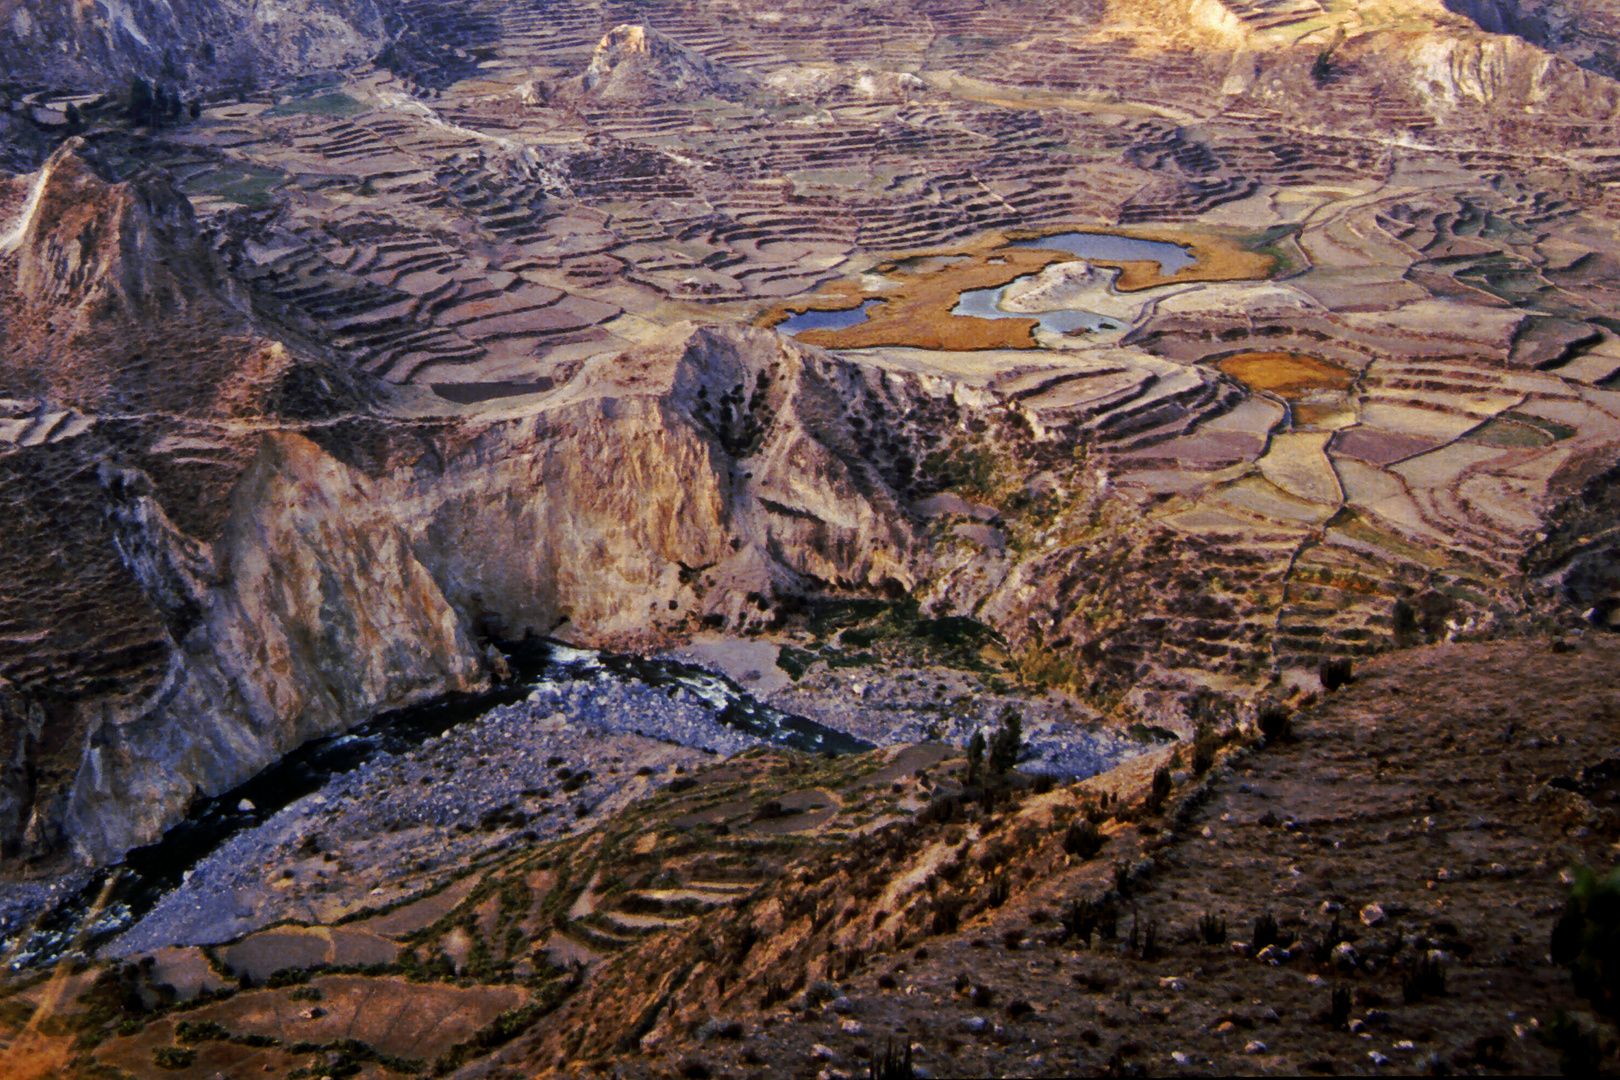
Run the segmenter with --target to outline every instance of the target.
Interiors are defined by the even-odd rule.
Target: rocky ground
[[[848,977],[762,1010],[747,1000],[715,1006],[709,1018],[602,1065],[615,1075],[787,1076],[863,1076],[872,1053],[910,1045],[920,1075],[1052,1076],[1115,1070],[1183,1074],[1557,1070],[1558,1054],[1539,1037],[1558,1010],[1588,1013],[1546,951],[1573,865],[1610,866],[1620,828],[1607,782],[1583,783],[1620,751],[1613,651],[1599,638],[1568,646],[1542,641],[1432,647],[1368,663],[1350,687],[1297,715],[1293,737],[1231,757],[1171,814],[1118,830],[1097,860],[1043,868],[1021,853],[1009,861],[1013,897],[949,933],[872,956]],[[1083,940],[1063,929],[1071,904],[1115,889],[1118,866],[1132,866],[1127,887],[1113,892],[1118,929]],[[1444,984],[1414,996],[1404,989],[1426,957],[1439,964]],[[1029,806],[1018,818],[1055,826],[1066,798]],[[512,1050],[477,1076],[527,1075]],[[1257,919],[1275,918],[1275,945],[1256,945]],[[1331,1018],[1334,992],[1349,993],[1349,1012]],[[1226,936],[1202,926],[1212,916]]]
[[[958,751],[936,743],[829,759],[759,746],[723,762],[661,744],[659,772],[637,778],[626,767],[650,748],[642,738],[600,731],[588,743],[515,707],[404,759],[380,763],[285,811],[250,846],[228,849],[193,878],[276,889],[293,919],[245,934],[219,924],[211,949],[158,947],[180,904],[164,907],[113,950],[139,962],[118,979],[92,968],[10,986],[5,1016],[59,1015],[12,1042],[37,1058],[151,1076],[389,1075],[433,1065],[471,1079],[560,1075],[856,1077],[891,1047],[912,1049],[915,1076],[1051,1076],[1098,1072],[1548,1072],[1559,1066],[1549,1029],[1560,1010],[1595,1023],[1547,948],[1573,866],[1610,867],[1620,822],[1612,804],[1620,701],[1606,636],[1446,644],[1391,654],[1361,665],[1346,688],[1302,706],[1270,741],[1228,734],[1206,774],[1193,768],[1193,744],[1167,746],[1076,785],[1024,780],[986,809]],[[543,812],[523,827],[449,829],[430,869],[407,862],[409,834],[386,831],[418,764],[476,763],[501,738],[508,773],[589,767],[601,774],[569,797],[588,814]],[[1069,846],[1070,825],[1098,820],[1097,850]],[[1162,804],[1148,796],[1160,765],[1175,782]]]

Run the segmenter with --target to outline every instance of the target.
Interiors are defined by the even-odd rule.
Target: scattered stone
[[[1257,1040],[1253,1040],[1246,1043],[1244,1050],[1245,1054],[1258,1054],[1265,1053],[1267,1048],[1265,1043]]]
[[[1385,922],[1387,918],[1385,910],[1378,902],[1372,902],[1363,907],[1359,914],[1360,921],[1369,928],[1378,926]]]

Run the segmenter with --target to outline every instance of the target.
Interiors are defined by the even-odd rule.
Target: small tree
[[[1154,772],[1149,793],[1146,802],[1146,807],[1149,813],[1156,814],[1161,812],[1173,788],[1173,780],[1169,767],[1161,766]]]
[[[82,132],[84,128],[84,124],[81,112],[76,104],[70,102],[67,106],[65,113],[66,124],[69,135],[76,135]]]
[[[151,123],[153,118],[154,96],[152,86],[143,78],[137,74],[132,80],[127,115],[130,122],[138,127]]]
[[[968,747],[968,770],[966,780],[968,785],[974,784],[977,780],[983,766],[986,749],[986,741],[981,730],[975,730]]]
[[[1002,715],[1001,724],[991,743],[989,763],[992,771],[998,775],[1006,773],[1016,765],[1021,748],[1021,716],[1009,707]]]
[[[1576,866],[1575,877],[1563,912],[1553,928],[1549,951],[1554,962],[1570,969],[1576,993],[1587,1000],[1596,1012],[1613,1020],[1620,1020],[1620,869],[1612,870],[1601,878],[1587,866]]]

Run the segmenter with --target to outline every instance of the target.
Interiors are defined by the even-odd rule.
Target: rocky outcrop
[[[134,73],[171,83],[206,82],[250,83],[274,76],[340,68],[372,57],[389,41],[384,16],[375,0],[97,0],[91,3],[63,3],[58,0],[19,0],[0,9],[0,68],[11,76],[80,87],[89,90],[122,89]]]
[[[580,92],[590,100],[627,102],[691,100],[708,95],[732,96],[747,92],[752,82],[741,73],[674,42],[664,34],[639,22],[617,26],[601,38],[579,83]]]
[[[1620,76],[1620,54],[1616,29],[1620,8],[1613,0],[1444,0],[1448,9],[1473,21],[1482,29],[1494,34],[1511,35],[1556,54],[1569,62],[1610,77]]]
[[[31,178],[27,194],[10,220],[0,220],[0,256],[15,259],[15,276],[0,285],[15,312],[6,329],[9,347],[5,391],[93,413],[168,412],[195,416],[320,415],[364,401],[368,379],[335,368],[329,358],[259,304],[222,264],[195,218],[190,202],[167,174],[152,169],[115,183],[98,164],[95,146],[74,137],[61,145]]]
[[[61,146],[37,173],[23,211],[0,239],[0,249],[17,253],[17,288],[25,303],[50,311],[54,320],[69,322],[76,333],[114,321],[149,322],[181,316],[201,304],[242,307],[241,295],[202,237],[188,201],[165,174],[149,173],[129,182],[109,183],[91,166],[85,141],[74,137]]]
[[[1461,103],[1502,108],[1526,108],[1557,100],[1565,109],[1577,104],[1582,113],[1595,117],[1610,117],[1620,99],[1620,93],[1611,77],[1593,72],[1542,48],[1512,36],[1451,36],[1425,35],[1410,46],[1407,59],[1413,91],[1441,109]]]

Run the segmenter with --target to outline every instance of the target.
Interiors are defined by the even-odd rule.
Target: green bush
[[[175,1027],[175,1038],[179,1043],[192,1044],[213,1041],[224,1041],[230,1039],[230,1033],[224,1026],[212,1021],[196,1021],[182,1020]]]
[[[1100,834],[1096,825],[1089,820],[1082,820],[1069,824],[1064,836],[1063,845],[1065,853],[1087,859],[1095,856],[1103,845],[1104,839]]]
[[[1620,867],[1601,877],[1588,867],[1579,866],[1574,869],[1574,877],[1564,909],[1553,929],[1550,946],[1551,959],[1570,970],[1576,992],[1590,1003],[1596,1012],[1611,1019],[1620,1019]]]
[[[180,1070],[190,1067],[196,1060],[196,1051],[188,1048],[172,1046],[154,1048],[153,1055],[154,1064],[160,1068],[171,1070]]]

